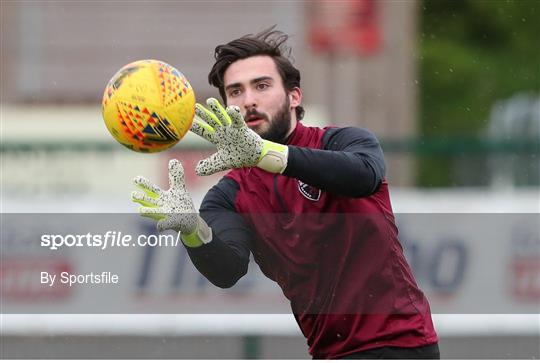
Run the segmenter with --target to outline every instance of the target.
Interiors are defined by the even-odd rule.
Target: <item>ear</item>
[[[290,104],[291,109],[300,105],[302,100],[302,92],[300,88],[299,87],[295,87],[290,91],[288,91],[288,95]]]

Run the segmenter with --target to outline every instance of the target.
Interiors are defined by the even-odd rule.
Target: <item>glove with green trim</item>
[[[165,191],[141,176],[135,178],[133,183],[143,191],[134,191],[131,195],[133,201],[142,205],[139,209],[139,213],[144,217],[148,217],[158,221],[157,226],[158,231],[173,230],[181,233],[181,239],[186,246],[193,247],[197,247],[212,240],[212,232],[206,223],[198,214],[194,207],[192,199],[185,186],[184,170],[181,163],[178,160],[174,159],[169,161],[169,180],[170,188]]]
[[[196,173],[201,176],[210,175],[227,169],[256,166],[272,173],[282,173],[287,166],[288,146],[265,140],[247,126],[238,106],[230,106],[225,109],[214,97],[207,100],[208,109],[196,103],[196,115],[191,128],[193,132],[216,145],[218,151],[206,159],[199,162],[196,168]]]

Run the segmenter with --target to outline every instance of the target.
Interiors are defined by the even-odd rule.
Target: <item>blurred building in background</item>
[[[308,123],[361,126],[370,129],[382,139],[412,137],[416,135],[415,121],[416,115],[416,25],[417,3],[413,1],[396,2],[367,0],[347,2],[321,0],[310,2],[163,2],[159,3],[135,2],[128,6],[119,2],[97,4],[90,2],[10,2],[3,4],[2,24],[3,103],[32,106],[48,104],[98,106],[105,83],[121,66],[138,59],[156,58],[174,65],[187,76],[196,92],[199,102],[218,93],[208,84],[207,75],[213,63],[213,51],[216,46],[248,33],[255,33],[273,25],[291,35],[292,54],[301,73]],[[388,168],[394,185],[412,185],[411,158],[390,155]]]

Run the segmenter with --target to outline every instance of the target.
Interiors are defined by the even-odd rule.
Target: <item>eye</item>
[[[241,93],[239,89],[233,89],[229,92],[229,96],[232,97],[236,97],[240,95]]]
[[[269,86],[268,84],[264,83],[259,83],[258,85],[257,83],[257,87],[256,85],[257,90],[264,90],[268,88]]]

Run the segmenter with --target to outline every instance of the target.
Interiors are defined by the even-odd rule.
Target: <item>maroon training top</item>
[[[209,191],[201,207],[201,214],[214,231],[214,240],[200,248],[189,248],[188,252],[195,265],[209,280],[221,287],[232,286],[246,271],[250,252],[266,276],[277,282],[290,302],[294,314],[309,346],[310,354],[315,358],[336,358],[356,352],[385,346],[416,347],[436,343],[437,339],[427,299],[417,285],[402,250],[391,206],[388,185],[384,177],[384,162],[378,141],[368,130],[355,128],[325,129],[304,126],[300,122],[287,142],[290,147],[289,163],[284,175],[272,174],[258,168],[234,169]]]

